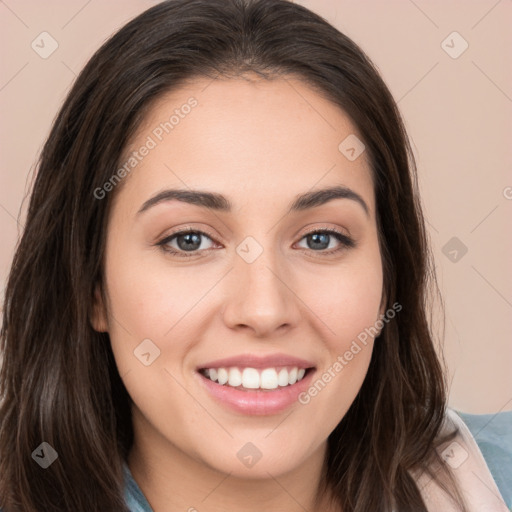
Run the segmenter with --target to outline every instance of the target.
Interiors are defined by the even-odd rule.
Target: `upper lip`
[[[284,366],[294,367],[307,369],[315,366],[313,362],[285,354],[279,353],[267,355],[245,354],[219,359],[202,364],[198,366],[198,370],[210,368],[243,367],[249,367],[257,369]]]

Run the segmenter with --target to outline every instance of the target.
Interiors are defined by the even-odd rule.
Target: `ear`
[[[97,283],[95,287],[94,294],[93,302],[91,310],[90,319],[91,324],[94,329],[99,332],[108,332],[108,324],[105,303],[102,292],[102,288],[100,283]]]

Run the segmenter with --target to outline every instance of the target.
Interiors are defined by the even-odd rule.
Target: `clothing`
[[[473,435],[492,475],[507,506],[512,510],[512,411],[508,411],[495,414],[484,414],[478,415],[458,413]]]
[[[125,501],[130,511],[131,512],[153,512],[152,509],[146,499],[139,487],[133,478],[127,464],[124,464],[125,484]]]
[[[468,503],[470,512],[508,512],[507,506],[512,507],[512,411],[486,415],[474,415],[461,413],[448,409],[446,418],[460,429],[460,435],[442,449],[442,456],[453,467],[453,472]],[[127,465],[125,465],[125,499],[130,512],[154,512],[139,487],[133,478]],[[454,510],[452,505],[427,478],[420,477],[418,481],[428,508],[433,512],[450,512]],[[452,428],[449,423],[446,428]]]
[[[439,449],[439,453],[446,463],[452,467],[452,473],[465,500],[469,512],[509,512],[492,474],[487,464],[482,451],[475,440],[483,431],[471,422],[472,415],[464,415],[469,424],[465,424],[460,414],[448,408],[445,420],[444,427],[448,433],[455,426],[459,429],[459,433],[453,440],[443,444]],[[425,475],[421,475],[416,480],[428,510],[434,512],[440,511],[447,512],[456,512],[456,508],[448,497],[432,479]],[[501,418],[508,426],[508,448],[512,453],[512,441],[511,416]],[[499,422],[488,422],[486,429],[495,429]],[[486,457],[492,458],[493,453],[489,452]],[[494,447],[498,450],[499,446]]]

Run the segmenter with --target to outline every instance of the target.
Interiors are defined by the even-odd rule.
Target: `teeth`
[[[204,370],[204,375],[214,382],[232,387],[242,387],[248,389],[265,389],[269,390],[294,384],[304,378],[306,371],[304,368],[299,369],[296,367],[284,367],[279,369],[273,368],[268,368],[260,370],[248,367],[243,369],[243,371],[236,367],[229,368],[212,368]]]
[[[232,368],[230,369],[229,370],[229,378],[228,382],[229,386],[233,387],[237,387],[241,385],[242,383],[242,375],[238,368]]]
[[[260,376],[257,370],[253,368],[245,368],[242,373],[241,382],[245,388],[256,389],[260,387]],[[231,386],[231,381],[230,384]]]
[[[288,371],[284,368],[285,369],[281,369],[278,375],[278,385],[283,387],[288,385],[289,384],[288,379]]]
[[[219,368],[217,371],[217,376],[218,383],[223,385],[227,383],[229,378],[229,374],[225,368]],[[215,381],[214,375],[212,373],[211,369],[209,370],[208,371],[208,375],[211,380]]]
[[[268,369],[264,369],[261,373],[261,383],[260,387],[263,389],[276,389],[278,386],[278,378],[276,370],[273,367]]]

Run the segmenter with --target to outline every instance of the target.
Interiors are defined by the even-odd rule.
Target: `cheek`
[[[365,257],[340,266],[334,273],[332,269],[326,269],[325,274],[317,273],[314,288],[309,287],[308,303],[313,305],[311,309],[319,313],[315,326],[315,330],[326,346],[325,356],[312,384],[299,401],[309,409],[311,414],[325,421],[326,433],[335,427],[345,414],[359,391],[366,375],[373,351],[374,338],[379,330],[379,324],[383,279],[379,251],[367,252]]]
[[[161,366],[164,347],[161,341],[185,313],[183,295],[177,291],[182,289],[183,284],[176,281],[176,275],[155,265],[154,258],[150,258],[134,244],[130,244],[114,238],[107,258],[105,271],[108,296],[108,309],[109,333],[113,352],[121,375],[129,371],[146,369],[143,362],[137,359],[139,347],[145,347],[149,349],[151,361],[157,354],[158,356],[147,370]],[[181,350],[178,345],[174,349]],[[145,340],[151,340],[150,344]]]
[[[308,292],[305,291],[308,279],[304,279],[304,295],[308,297],[308,304],[321,320],[318,326],[323,334],[324,339],[331,349],[339,353],[346,350],[346,346],[361,333],[375,324],[379,317],[382,294],[383,279],[380,259],[372,255],[365,259],[352,264],[342,265],[336,269],[328,269],[323,272],[317,272],[313,282],[315,286],[311,286],[309,279]]]
[[[331,309],[338,312],[332,319],[334,330],[337,334],[336,338],[341,349],[348,341],[358,337],[364,330],[374,325],[378,318],[382,292],[382,274],[373,267],[359,271],[354,271],[345,276],[336,283],[336,288],[338,292],[333,294]]]
[[[145,418],[149,418],[163,433],[168,425],[176,424],[176,411],[187,411],[187,418],[201,417],[200,412],[179,383],[184,381],[179,367],[197,336],[194,330],[195,322],[186,322],[194,315],[194,304],[198,303],[205,290],[205,281],[201,281],[193,271],[180,272],[166,264],[163,258],[148,257],[127,247],[125,251],[112,251],[106,265],[106,279],[109,301],[109,331],[112,349],[119,373],[130,396]]]
[[[163,338],[176,323],[187,314],[193,304],[198,302],[205,289],[205,284],[200,285],[200,280],[193,270],[185,271],[174,268],[167,263],[164,257],[153,252],[149,253],[127,247],[122,256],[113,252],[107,264],[107,287],[109,294],[111,316],[137,339],[146,337],[158,339]]]

